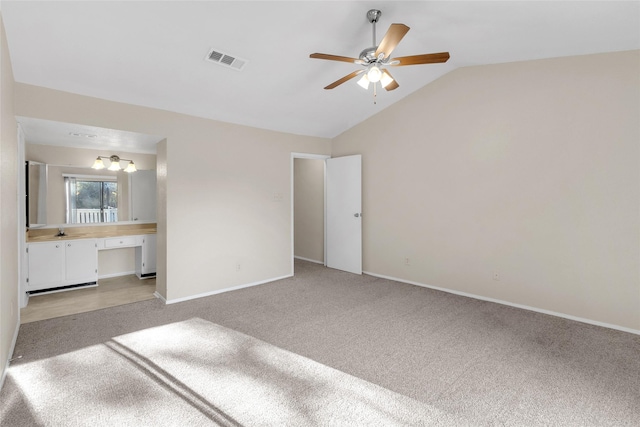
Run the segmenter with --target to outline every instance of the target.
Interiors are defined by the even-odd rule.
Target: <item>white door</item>
[[[362,274],[362,226],[361,195],[361,155],[354,155],[329,159],[326,159],[326,266],[358,274]]]

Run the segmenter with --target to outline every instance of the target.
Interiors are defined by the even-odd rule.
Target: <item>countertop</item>
[[[149,234],[157,234],[157,224],[134,224],[132,225],[128,224],[126,225],[117,225],[82,227],[70,227],[65,230],[65,235],[58,236],[58,229],[51,228],[47,229],[32,229],[27,232],[26,242],[28,243],[64,240],[102,238]]]

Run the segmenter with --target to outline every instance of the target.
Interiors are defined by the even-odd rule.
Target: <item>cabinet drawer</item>
[[[104,247],[108,249],[109,248],[130,247],[138,245],[137,240],[137,236],[124,236],[126,237],[108,238],[104,239]]]

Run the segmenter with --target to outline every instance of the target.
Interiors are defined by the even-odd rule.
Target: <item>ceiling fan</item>
[[[355,58],[319,53],[314,53],[309,56],[312,58],[353,63],[363,66],[364,68],[353,72],[328,85],[324,89],[332,89],[359,75],[365,73],[357,83],[367,90],[370,83],[374,83],[374,97],[378,81],[388,92],[400,86],[385,67],[392,66],[401,66],[436,63],[445,63],[450,57],[449,52],[434,53],[392,58],[390,56],[392,52],[409,30],[407,25],[396,23],[392,24],[378,46],[376,43],[376,25],[381,15],[381,10],[373,9],[367,12],[367,19],[373,26],[373,47],[366,48],[360,53],[359,58]]]

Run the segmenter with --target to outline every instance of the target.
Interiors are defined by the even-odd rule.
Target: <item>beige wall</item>
[[[462,68],[443,77],[333,140],[332,156],[362,153],[363,159],[363,266],[365,271],[625,327],[640,330],[640,193],[639,188],[640,128],[640,53],[636,51]],[[403,265],[408,256],[411,266]]]
[[[17,181],[18,173],[18,149],[16,123],[13,110],[14,90],[14,82],[3,22],[0,14],[0,228],[0,367],[1,371],[0,378],[4,378],[5,371],[10,355],[11,348],[18,323],[18,252],[18,224],[17,211],[18,189]]]
[[[118,249],[102,250],[98,251],[98,278],[107,277],[118,276],[135,272],[135,248],[122,248]]]
[[[324,160],[315,159],[294,158],[294,256],[324,263]]]
[[[291,152],[330,153],[330,140],[301,136],[257,129],[142,107],[124,104],[16,83],[16,114],[22,116],[102,127],[165,136],[167,140],[165,161],[171,167],[166,179],[159,178],[159,192],[166,191],[166,212],[158,214],[159,242],[166,242],[166,299],[171,300],[190,297],[232,287],[264,281],[291,274],[291,242],[290,167]],[[159,266],[158,275],[161,284],[163,271]],[[158,261],[165,256],[159,252]]]
[[[156,272],[156,291],[160,296],[166,300],[167,296],[167,190],[167,141],[165,139],[157,144],[157,208],[157,238],[156,243],[157,247]]]

